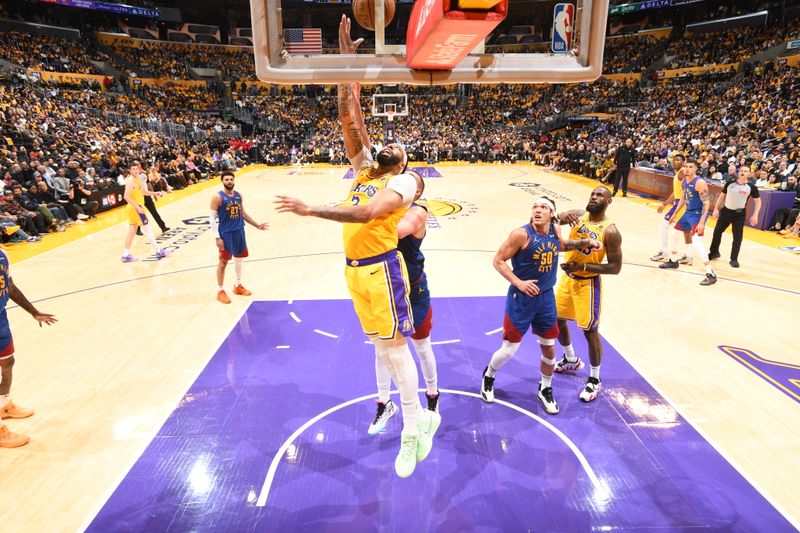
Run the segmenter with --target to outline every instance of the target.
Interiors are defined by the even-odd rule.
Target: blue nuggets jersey
[[[398,244],[398,248],[403,255],[406,264],[409,280],[412,284],[419,279],[423,273],[425,258],[420,248],[424,239],[418,239],[411,234],[399,240]],[[427,210],[427,208],[421,204],[413,203],[412,206],[417,206]]]
[[[683,185],[683,192],[686,203],[685,210],[700,213],[703,209],[703,202],[699,195],[695,189],[695,185],[700,178],[696,176],[692,181],[684,180]]]
[[[219,225],[219,234],[237,231],[244,229],[244,222],[242,210],[242,204],[241,195],[235,191],[232,196],[227,195],[223,190],[218,192],[221,201],[218,209]]]
[[[542,292],[553,288],[556,284],[558,257],[560,246],[560,241],[554,224],[551,225],[546,235],[542,235],[536,232],[531,225],[528,224],[522,227],[527,231],[529,241],[528,245],[516,253],[511,259],[513,273],[521,280],[538,280],[537,285]]]
[[[6,306],[9,300],[10,292],[10,274],[9,272],[10,262],[6,254],[0,249],[0,350],[4,349],[11,341],[11,333],[7,316]]]

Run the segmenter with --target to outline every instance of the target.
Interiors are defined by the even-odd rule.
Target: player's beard
[[[399,156],[391,152],[380,151],[377,156],[377,162],[383,167],[390,167],[395,166],[400,163],[401,160]]]
[[[236,185],[231,185],[229,188],[228,186],[223,184],[223,187],[226,193],[230,194],[234,190],[235,186]]]
[[[601,204],[587,204],[586,208],[587,209],[585,210],[591,214],[598,214],[602,212],[605,208],[605,206]]]

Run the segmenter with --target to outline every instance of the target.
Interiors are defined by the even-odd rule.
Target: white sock
[[[709,274],[715,275],[714,271],[711,265],[709,264],[705,266],[706,270],[706,273]]]
[[[130,249],[124,249],[123,255],[127,256],[131,255]]]
[[[572,343],[567,345],[563,345],[562,347],[564,351],[566,357],[568,361],[573,363],[578,360],[577,354],[576,356]]]
[[[438,389],[438,385],[436,361],[429,336],[423,339],[410,339],[413,345],[420,362],[420,367],[426,386],[427,392],[436,393]]]
[[[224,289],[224,288],[221,284],[218,288],[219,291],[223,291]]]
[[[390,369],[386,362],[388,359],[388,353],[383,345],[375,344],[375,366],[378,397],[378,401],[385,404],[390,400],[390,391],[392,378]]]
[[[403,416],[403,434],[418,435],[417,422],[422,411],[422,407],[417,393],[418,381],[418,371],[414,360],[407,344],[403,343],[400,347],[386,347],[400,394]]]
[[[10,394],[0,395],[0,408],[4,407],[8,402],[10,398]]]
[[[158,245],[154,236],[151,224],[143,224],[142,227],[144,233],[155,252],[159,251]]]
[[[703,237],[698,235],[692,235],[692,244],[697,252],[698,253],[698,257],[703,263],[707,263],[709,261],[708,254],[705,249],[703,241]]]
[[[502,345],[493,355],[487,368],[486,376],[490,377],[494,377],[497,371],[501,369],[513,356],[519,348],[520,343],[512,343],[503,339]]]
[[[669,239],[669,261],[678,261],[678,251],[677,253],[678,246],[678,242],[683,233],[673,228],[670,232]]]
[[[690,244],[685,247],[685,254],[684,254],[689,262],[693,261],[693,248]]]
[[[242,269],[243,258],[234,258],[234,266],[235,270],[236,280],[235,286],[241,285]]]
[[[541,389],[545,389],[546,388],[551,387],[552,381],[552,374],[551,376],[547,376],[543,374],[542,373],[540,383]]]
[[[600,378],[600,365],[596,366],[592,366],[590,363],[590,376],[599,380]]]
[[[668,240],[669,236],[669,228],[670,228],[668,220],[662,218],[660,226],[660,238],[661,246],[660,251],[665,255],[669,249],[669,244]]]

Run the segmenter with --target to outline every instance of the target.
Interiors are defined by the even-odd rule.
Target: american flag
[[[303,28],[301,29],[296,28],[292,29],[284,29],[285,50],[290,54],[322,54],[322,40],[320,28]]]

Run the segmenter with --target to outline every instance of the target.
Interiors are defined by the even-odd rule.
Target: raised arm
[[[371,150],[372,146],[366,126],[360,102],[360,83],[353,83],[352,86],[354,108],[353,106],[355,120],[359,127],[361,134],[362,143],[367,149]]]
[[[309,206],[298,199],[279,195],[275,203],[277,212],[291,212],[303,216],[310,216],[345,223],[365,223],[378,217],[387,214],[403,205],[403,196],[395,190],[383,189],[375,195],[369,203],[352,206],[348,205],[342,206]]]
[[[361,119],[359,124],[355,109],[356,105],[360,106],[360,102],[357,102],[353,89],[353,84],[338,84],[338,114],[342,128],[346,155],[351,159],[362,152],[364,145],[364,138],[361,133],[365,130],[360,110],[358,115]],[[360,38],[354,42],[350,35],[351,20],[343,14],[339,27],[339,48],[341,54],[355,54],[358,46],[364,41]]]

